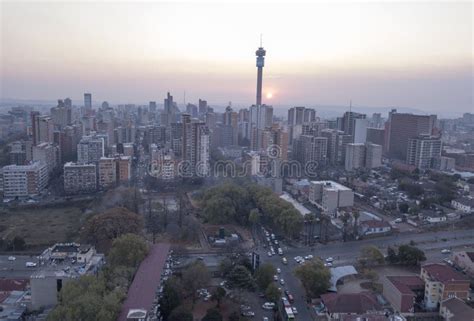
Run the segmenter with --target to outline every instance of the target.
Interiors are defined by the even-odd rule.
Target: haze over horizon
[[[384,3],[286,4],[239,4],[103,3],[99,2],[65,3],[25,3],[3,2],[1,6],[1,98],[52,100],[69,97],[79,101],[83,92],[92,92],[95,101],[141,102],[151,100],[161,102],[166,91],[171,91],[180,103],[185,90],[187,102],[194,102],[203,97],[213,104],[222,104],[231,100],[235,105],[254,104],[256,78],[255,51],[259,45],[259,35],[263,32],[263,45],[267,51],[263,75],[264,103],[280,106],[293,105],[348,105],[350,99],[356,105],[374,107],[390,106],[416,108],[425,112],[456,115],[473,111],[472,3]]]

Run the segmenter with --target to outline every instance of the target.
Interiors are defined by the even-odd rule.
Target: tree
[[[421,262],[426,260],[426,257],[423,251],[414,246],[408,245],[401,245],[398,250],[398,260],[400,264],[411,266],[416,266],[420,264]]]
[[[331,274],[328,268],[326,268],[321,260],[317,259],[313,259],[304,263],[303,265],[298,266],[295,270],[295,275],[299,278],[303,285],[305,289],[308,296],[313,297],[317,297],[326,292],[330,285],[330,280]]]
[[[397,207],[399,207],[399,211],[402,213],[407,213],[409,208],[409,205],[406,203],[402,203]]]
[[[194,304],[196,297],[196,291],[201,288],[206,287],[210,280],[210,275],[208,270],[206,266],[200,261],[196,261],[185,269],[182,274],[182,282],[185,286],[185,290],[192,299]]]
[[[231,321],[240,321],[241,319],[240,314],[236,311],[234,311],[229,315],[228,320]]]
[[[25,240],[21,237],[19,236],[15,236],[12,241],[13,252],[14,251],[22,251],[26,248],[26,244]]]
[[[138,267],[139,263],[147,256],[149,248],[143,238],[137,235],[133,234],[126,234],[114,240],[113,244],[108,256],[108,260],[111,265],[116,266],[124,266],[134,268]]]
[[[224,298],[226,294],[226,290],[223,287],[219,286],[213,291],[212,297],[212,301],[213,300],[217,302],[217,307],[220,307],[220,305],[222,298]]]
[[[168,321],[193,321],[193,316],[190,310],[184,306],[182,305],[177,307],[171,312],[169,316]]]
[[[222,259],[219,264],[219,271],[223,277],[227,277],[227,276],[230,272],[232,269],[234,265],[231,259],[227,257],[223,259]]]
[[[259,223],[260,217],[260,213],[258,209],[255,208],[251,210],[249,214],[249,220],[252,225],[255,225]]]
[[[358,261],[361,265],[365,267],[369,267],[382,264],[384,263],[384,257],[380,250],[375,246],[367,246],[363,248],[362,248]]]
[[[265,292],[265,296],[268,300],[270,302],[278,303],[279,298],[280,300],[281,294],[281,293],[278,287],[275,283],[270,283],[266,289]]]
[[[267,289],[267,288],[273,281],[273,277],[276,273],[276,269],[273,265],[269,263],[265,263],[259,267],[255,274],[256,281],[258,286],[263,290]]]
[[[86,222],[84,232],[86,239],[87,239],[97,244],[102,241],[110,241],[122,235],[130,233],[136,234],[140,234],[143,225],[143,221],[141,216],[123,207],[111,208],[100,214],[95,215]]]
[[[389,246],[387,249],[387,254],[386,261],[390,263],[390,264],[394,264],[398,262],[398,256],[396,252],[393,248]]]
[[[254,290],[255,288],[255,282],[250,272],[245,266],[241,265],[236,265],[227,276],[229,283],[232,287],[250,290]]]
[[[206,315],[200,320],[203,321],[222,321],[223,319],[223,318],[220,312],[215,308],[211,308],[207,310]]]
[[[165,320],[171,315],[172,311],[176,309],[181,303],[181,297],[183,289],[179,280],[175,277],[171,277],[171,278],[167,280],[164,286],[163,291],[163,295],[160,301],[160,310],[164,316]]]

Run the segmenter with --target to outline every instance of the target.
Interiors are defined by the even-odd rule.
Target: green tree
[[[398,262],[398,256],[396,252],[393,248],[389,246],[387,249],[387,254],[386,261],[391,264],[394,264]]]
[[[145,258],[148,253],[149,248],[144,239],[138,235],[132,234],[126,234],[114,240],[110,251],[108,256],[108,260],[112,266],[124,266],[133,268],[138,267],[139,263]]]
[[[278,303],[279,300],[281,296],[281,293],[278,287],[275,283],[270,283],[267,287],[265,291],[265,296],[268,300],[270,302]]]
[[[426,257],[423,251],[418,248],[414,246],[408,245],[401,245],[398,250],[398,260],[401,264],[411,266],[416,266],[420,264],[422,262],[426,260]]]
[[[249,220],[252,225],[255,225],[259,223],[260,217],[260,213],[257,208],[256,210],[255,208],[251,210],[249,216]]]
[[[12,246],[14,251],[22,251],[26,248],[26,244],[25,240],[21,237],[19,236],[15,236],[12,241]]]
[[[226,293],[226,291],[223,287],[219,286],[213,291],[212,296],[212,300],[216,301],[217,305],[217,307],[220,307],[221,300],[225,297]]]
[[[211,308],[207,310],[206,315],[200,320],[203,321],[222,321],[223,319],[223,318],[220,312],[215,308]]]
[[[379,249],[375,246],[367,246],[363,248],[362,247],[360,255],[358,259],[359,264],[360,264],[365,267],[371,267],[377,265],[383,264],[385,260],[384,256]]]
[[[163,291],[163,295],[160,301],[160,309],[162,313],[165,320],[170,316],[171,312],[177,308],[182,302],[181,298],[183,291],[181,283],[179,279],[175,277],[171,277],[171,278],[167,280],[164,286]]]
[[[408,213],[409,205],[406,203],[402,203],[398,205],[399,211],[402,213]]]
[[[167,320],[170,321],[193,321],[193,316],[190,310],[181,304],[180,306],[176,307],[170,314]]]
[[[267,263],[260,265],[260,266],[256,272],[255,275],[256,282],[260,289],[265,290],[273,281],[273,277],[276,273],[276,269],[273,265],[269,263]]]
[[[185,269],[182,274],[182,284],[186,286],[184,286],[185,290],[188,294],[188,296],[191,296],[194,304],[196,298],[196,294],[197,290],[204,287],[208,285],[210,281],[210,274],[206,266],[200,261],[196,261]]]
[[[307,295],[313,298],[318,297],[322,294],[325,293],[330,286],[330,279],[331,275],[329,269],[325,267],[322,261],[318,259],[314,259],[304,263],[296,268],[294,274],[299,278],[303,285],[306,291]]]
[[[255,288],[255,282],[250,272],[245,266],[241,265],[236,265],[227,276],[230,286],[237,288],[245,289],[250,290],[254,290]]]

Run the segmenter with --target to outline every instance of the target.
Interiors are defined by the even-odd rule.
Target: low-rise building
[[[367,236],[380,235],[389,233],[392,229],[390,224],[388,222],[380,220],[364,220],[366,221],[362,221],[359,225],[359,235],[363,236]]]
[[[370,312],[374,313],[382,310],[382,308],[374,294],[370,292],[364,292],[360,293],[346,293],[342,294],[334,293],[329,293],[321,295],[321,304],[324,308],[325,313],[329,320],[342,320],[346,315],[357,314],[364,314]]]
[[[461,300],[457,298],[449,298],[449,299],[442,301],[440,306],[440,310],[439,312],[441,317],[446,321],[474,321],[474,309],[469,306]]]
[[[409,315],[415,313],[415,303],[422,303],[424,295],[425,287],[423,280],[418,276],[386,276],[383,280],[383,296],[388,300],[395,311],[403,315]]]
[[[353,191],[349,188],[333,181],[311,181],[310,183],[309,200],[311,203],[318,207],[324,212],[328,215],[336,215],[339,208],[351,207],[354,203],[354,195]]]
[[[442,300],[455,297],[464,300],[468,298],[470,287],[470,282],[468,277],[458,272],[452,268],[446,265],[437,263],[422,265],[420,276],[423,280],[425,284],[425,290],[424,301],[426,309],[437,309]]]
[[[464,213],[473,213],[474,211],[474,198],[466,197],[461,197],[463,198],[458,198],[451,201],[451,205],[457,210],[458,210]]]
[[[462,269],[467,274],[472,277],[474,277],[474,252],[471,252],[461,251],[459,252],[455,252],[453,255],[453,260],[454,264]]]
[[[74,194],[89,193],[93,192],[97,190],[97,185],[96,164],[78,164],[69,162],[64,165],[64,189],[66,194]]]

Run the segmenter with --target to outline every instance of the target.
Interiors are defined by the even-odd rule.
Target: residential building
[[[47,185],[48,181],[48,176],[47,165],[44,163],[36,161],[28,165],[9,165],[2,168],[3,178],[3,193],[5,198],[21,198],[41,195],[41,193]]]
[[[66,194],[74,194],[89,193],[93,192],[97,190],[97,185],[96,164],[82,164],[69,162],[64,165],[64,189]]]
[[[33,161],[39,161],[47,166],[47,170],[49,174],[58,166],[59,162],[59,151],[58,147],[53,145],[54,144],[44,142],[32,147]]]
[[[381,145],[370,143],[366,143],[365,167],[369,169],[377,168],[381,166],[382,164],[382,158],[383,148]]]
[[[351,207],[354,203],[354,194],[351,189],[340,184],[332,181],[310,181],[309,201],[318,207],[323,210],[323,212],[329,215],[336,215],[339,208]]]
[[[320,164],[325,164],[327,159],[327,145],[328,139],[325,137],[316,137],[308,135],[302,135],[297,139],[295,141],[294,158],[300,162],[304,166],[309,163],[312,162]]]
[[[41,115],[35,111],[31,113],[32,125],[32,140],[34,146],[40,143],[44,142],[48,142],[53,143],[53,136],[54,126],[53,119],[49,116]]]
[[[347,144],[346,148],[345,167],[346,171],[351,171],[356,169],[363,168],[365,165],[365,161],[366,151],[365,144],[359,143],[350,143],[352,144]]]
[[[368,129],[367,127],[367,142],[379,145],[384,146],[385,129],[383,128],[373,128],[369,127]]]
[[[441,146],[442,146],[440,137],[424,135],[408,139],[408,143],[407,156],[406,161],[408,165],[412,165],[420,169],[427,169],[432,168],[434,164],[434,160],[441,157]]]
[[[451,201],[451,206],[457,210],[461,211],[461,212],[469,214],[474,212],[474,198],[468,197],[460,197],[462,198],[458,198]]]
[[[191,121],[190,115],[186,114],[182,114],[183,123],[182,142],[182,158],[184,167],[181,168],[180,174],[185,176],[204,175],[208,175],[210,168],[209,159],[209,129],[203,122],[195,121]]]
[[[364,220],[366,221],[362,221],[359,225],[359,235],[362,236],[368,236],[383,235],[391,232],[392,229],[390,224],[388,222],[379,220]]]
[[[462,269],[465,273],[471,277],[474,277],[474,252],[460,251],[459,252],[455,252],[453,255],[453,261],[455,265]]]
[[[116,177],[116,181],[119,183],[124,183],[130,181],[131,177],[131,166],[132,160],[130,156],[120,155],[115,157],[116,169],[117,170]]]
[[[463,301],[457,298],[450,298],[441,302],[440,308],[439,312],[444,321],[474,321],[474,309],[468,305]]]
[[[415,305],[423,302],[425,287],[423,280],[418,276],[387,276],[382,279],[383,289],[383,296],[389,301],[395,312],[405,315],[412,315],[415,311]]]
[[[105,146],[103,138],[96,137],[92,136],[83,136],[77,146],[77,157],[78,163],[85,164],[97,164],[100,158],[104,156],[104,150]]]
[[[99,160],[98,164],[99,186],[102,188],[107,188],[116,184],[117,180],[117,172],[116,163],[114,158],[101,157]]]
[[[324,308],[324,311],[328,318],[328,320],[342,320],[346,315],[359,314],[363,314],[369,312],[383,311],[383,310],[375,295],[370,292],[363,292],[359,293],[345,293],[341,294],[337,293],[327,293],[321,295],[321,304]]]
[[[458,272],[451,267],[440,263],[435,263],[431,264],[422,265],[420,276],[423,280],[425,284],[424,304],[427,309],[438,309],[440,303],[446,299],[455,297],[464,300],[468,299],[470,288],[470,282],[468,277]]]

